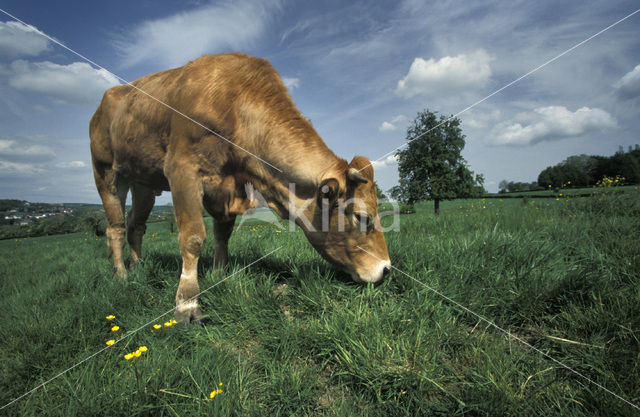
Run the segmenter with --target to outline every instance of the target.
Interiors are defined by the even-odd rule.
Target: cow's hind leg
[[[185,170],[175,169],[178,174],[169,178],[178,229],[178,237],[182,258],[182,270],[175,300],[176,304],[175,318],[179,322],[188,322],[192,319],[196,321],[202,316],[197,297],[200,292],[197,277],[197,270],[198,260],[206,239],[206,232],[202,210],[202,182],[196,180]]]
[[[107,219],[108,225],[106,230],[107,242],[110,252],[113,257],[114,271],[121,278],[126,279],[126,269],[124,264],[123,255],[125,228],[125,222],[124,209],[128,188],[128,184],[118,180],[112,166],[94,161],[94,175],[97,188],[103,203]]]
[[[222,218],[214,219],[214,237],[215,243],[214,262],[214,266],[220,268],[226,266],[228,262],[228,242],[234,227],[236,216],[232,215]]]
[[[127,239],[130,246],[131,255],[130,262],[130,267],[134,266],[139,262],[141,255],[142,240],[146,230],[146,222],[153,207],[155,202],[155,194],[153,190],[147,187],[137,184],[131,186],[132,200],[132,207],[128,215],[127,222]]]

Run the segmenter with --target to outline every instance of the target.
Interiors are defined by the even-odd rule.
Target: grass
[[[395,271],[380,287],[354,285],[320,258],[300,232],[276,231],[275,225],[243,224],[231,238],[232,272],[282,245],[282,249],[218,285],[201,297],[206,326],[146,327],[2,411],[6,415],[378,415],[556,415],[561,416],[634,415],[638,410],[455,306],[417,282]],[[608,194],[588,198],[509,200],[459,200],[441,204],[442,215],[433,217],[431,203],[418,205],[416,214],[401,216],[401,232],[386,233],[393,266],[467,307],[619,395],[640,405],[640,193]],[[82,234],[0,241],[0,280],[3,290],[0,330],[0,406],[104,347],[113,336],[106,315],[113,314],[121,336],[172,308],[180,267],[179,247],[164,223],[150,224],[145,240],[144,263],[131,272],[127,284],[114,279],[104,240]],[[212,271],[213,243],[209,240],[200,262],[200,285],[202,290],[230,275]],[[130,362],[122,357],[143,344],[150,350]],[[223,393],[208,399],[221,381]],[[167,322],[170,314],[153,323]]]

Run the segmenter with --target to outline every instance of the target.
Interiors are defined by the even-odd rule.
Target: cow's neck
[[[241,121],[237,137],[247,139],[246,146],[261,158],[278,168],[280,172],[256,160],[252,161],[251,175],[256,180],[254,184],[272,208],[284,219],[289,219],[291,214],[304,214],[311,219],[316,210],[318,186],[327,178],[336,178],[342,190],[346,188],[346,172],[348,165],[346,161],[336,156],[327,146],[308,120],[304,118],[291,102],[287,100],[281,108],[253,105],[245,108],[241,114]],[[297,223],[306,230],[305,223]]]
[[[346,189],[346,172],[348,165],[346,161],[336,156],[326,145],[307,120],[298,119],[288,124],[283,124],[272,128],[260,156],[283,171],[281,172],[271,169],[262,164],[258,168],[260,178],[255,185],[271,207],[284,219],[299,218],[295,221],[303,230],[308,231],[310,222],[317,228],[317,205],[318,186],[326,179],[333,178],[337,180],[341,189]],[[303,215],[308,221],[299,220]]]
[[[344,180],[347,163],[343,159],[338,159],[329,165],[323,165],[323,161],[318,161],[315,166],[325,169],[319,169],[313,180],[306,180],[299,177],[280,175],[273,178],[271,183],[262,181],[262,185],[259,190],[271,208],[282,218],[288,220],[295,219],[295,221],[305,232],[319,230],[321,223],[321,216],[318,207],[318,187],[324,179],[333,178]]]

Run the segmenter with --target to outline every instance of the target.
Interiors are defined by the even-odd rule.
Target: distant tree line
[[[571,187],[591,187],[606,177],[612,178],[619,177],[625,178],[624,183],[629,184],[640,184],[640,146],[635,144],[635,148],[630,147],[626,153],[621,147],[617,153],[608,157],[582,154],[569,157],[556,165],[548,167],[540,173],[537,180],[530,183],[509,181],[504,180],[499,183],[499,193],[530,191],[546,189],[550,186],[554,188]]]
[[[23,200],[7,199],[0,199],[0,212],[2,212],[10,210],[16,208],[23,208],[28,202]]]
[[[80,232],[86,232],[96,236],[104,236],[106,228],[106,220],[103,212],[97,211],[91,211],[80,214],[68,216],[64,215],[55,215],[29,225],[19,226],[12,226],[6,225],[0,226],[0,239],[4,239],[32,237]]]
[[[31,203],[27,201],[23,200],[9,199],[0,199],[0,212],[8,212],[11,210],[17,211],[23,213],[33,213],[46,212],[62,208],[61,204],[37,203]]]
[[[499,184],[499,193],[531,191],[535,191],[543,188],[539,186],[537,180],[530,183],[526,182],[516,182],[503,180]]]
[[[38,203],[12,199],[0,199],[0,239],[20,238],[83,232],[97,236],[104,236],[106,232],[107,222],[104,210],[98,204],[60,204]],[[176,229],[172,206],[155,206],[148,221],[167,221],[172,232]],[[44,213],[48,214],[42,217],[36,216]]]
[[[590,156],[584,154],[570,157],[555,166],[548,167],[539,174],[538,179],[538,183],[542,188],[555,187],[561,187],[567,184],[573,187],[586,187],[594,185],[605,177],[614,177],[619,176],[625,178],[625,183],[630,183],[635,184],[640,183],[640,150],[637,144],[635,149],[630,148],[628,152],[620,151],[610,157],[600,156]]]

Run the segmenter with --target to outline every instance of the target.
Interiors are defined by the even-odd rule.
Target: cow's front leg
[[[174,180],[170,179],[174,207],[178,229],[178,236],[182,257],[182,270],[175,300],[176,304],[175,318],[179,322],[189,322],[192,318],[195,322],[202,316],[197,297],[200,291],[198,286],[197,271],[198,260],[206,239],[206,232],[202,214],[202,183],[194,176],[181,174]]]

